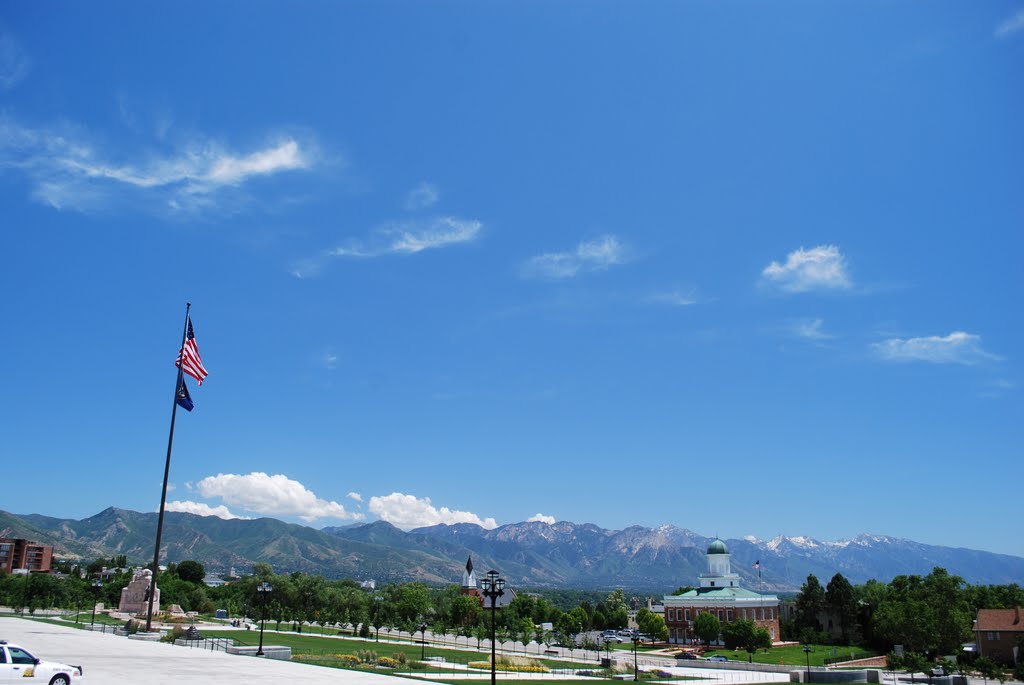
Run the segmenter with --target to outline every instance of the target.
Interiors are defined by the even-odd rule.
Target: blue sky
[[[0,400],[0,459],[6,465],[3,510],[82,519],[110,505],[143,511],[157,509],[185,303],[190,301],[198,346],[210,375],[202,387],[190,386],[195,412],[177,414],[170,508],[226,516],[270,516],[320,527],[381,518],[403,527],[469,520],[491,526],[531,519],[589,522],[608,528],[670,524],[721,537],[799,535],[838,541],[865,532],[1024,556],[1013,513],[1019,506],[1024,428],[1021,395],[1024,112],[1024,2],[904,2],[386,2],[6,3],[0,11],[0,184],[5,262],[7,390]]]

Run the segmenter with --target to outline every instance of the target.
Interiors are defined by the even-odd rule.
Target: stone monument
[[[146,617],[148,611],[149,593],[152,576],[152,572],[148,569],[136,570],[132,580],[121,592],[118,610],[136,616]],[[154,587],[153,609],[154,616],[160,612],[160,591],[159,587]]]

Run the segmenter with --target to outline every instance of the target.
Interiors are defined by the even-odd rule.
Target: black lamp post
[[[807,666],[805,682],[808,683],[810,682],[810,672],[809,655],[812,650],[810,646],[804,646],[803,650],[805,654],[807,662]]]
[[[256,652],[256,656],[264,656],[263,645],[263,636],[265,620],[265,615],[267,599],[268,596],[273,589],[269,582],[263,581],[256,588],[262,599],[261,602],[262,606],[261,613],[260,634],[258,651]]]
[[[91,585],[92,591],[94,595],[94,600],[92,610],[91,629],[94,628],[96,606],[103,584],[101,580],[97,579],[92,582]]]
[[[634,633],[632,636],[634,659],[634,680],[637,681],[638,679],[638,665],[637,658],[638,646],[640,639],[639,633]]]
[[[425,631],[428,627],[426,622],[422,622],[419,626],[419,630],[421,633],[421,662],[425,656]]]
[[[495,685],[496,681],[496,656],[495,647],[496,627],[495,620],[496,604],[497,598],[504,595],[505,579],[501,578],[496,570],[490,570],[481,581],[482,593],[484,597],[490,599],[491,605],[491,685]]]

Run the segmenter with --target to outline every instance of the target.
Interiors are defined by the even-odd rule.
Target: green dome
[[[714,554],[729,554],[728,550],[724,542],[716,538],[709,546],[706,553],[709,555]]]

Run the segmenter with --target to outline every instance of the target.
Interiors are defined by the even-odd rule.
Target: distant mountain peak
[[[299,571],[328,577],[373,578],[380,583],[414,579],[437,585],[459,583],[467,557],[472,556],[475,567],[498,569],[513,586],[615,588],[655,594],[692,583],[707,569],[705,553],[712,538],[668,524],[652,528],[636,525],[613,531],[590,523],[525,521],[489,529],[470,523],[428,526],[406,532],[383,520],[319,530],[270,518],[226,520],[171,511],[162,544],[167,562],[194,559],[211,569],[244,568],[256,562],[270,563],[279,574]],[[765,542],[753,536],[727,541],[734,570],[749,587],[759,579],[752,565],[759,560],[765,591],[797,590],[810,573],[825,582],[838,572],[855,584],[873,578],[884,582],[899,574],[927,575],[935,565],[978,585],[1024,582],[1024,558],[923,544],[888,536],[862,533],[848,541],[824,542],[808,536],[778,536]],[[59,556],[93,559],[126,553],[132,563],[147,563],[151,558],[157,515],[110,507],[85,520],[58,519],[36,514],[20,516],[0,511],[0,528],[6,536],[34,538],[52,545]]]

